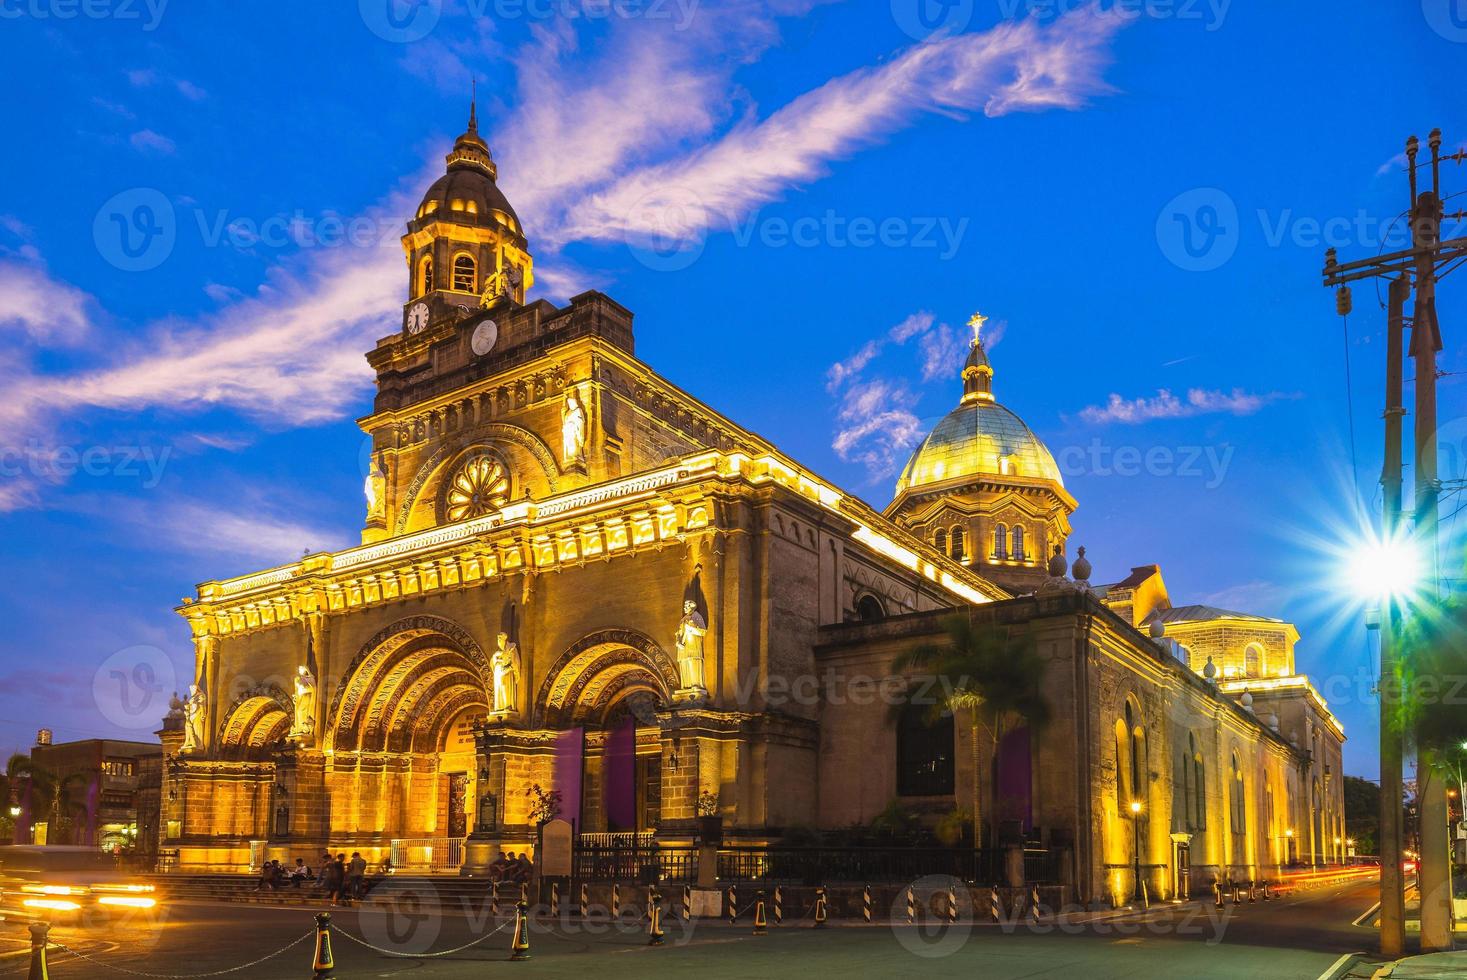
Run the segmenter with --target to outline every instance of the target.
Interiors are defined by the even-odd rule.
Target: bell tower
[[[497,166],[477,126],[476,104],[472,100],[468,126],[446,157],[446,172],[426,192],[402,239],[408,270],[408,299],[404,306],[403,333],[414,336],[446,320],[457,320],[481,308],[522,305],[533,282],[532,260],[519,219],[497,184]]]

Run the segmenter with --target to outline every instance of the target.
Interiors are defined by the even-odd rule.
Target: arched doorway
[[[535,703],[536,725],[564,732],[556,751],[555,788],[561,791],[565,814],[583,834],[655,831],[661,808],[661,734],[656,712],[668,703],[679,682],[675,661],[644,633],[616,629],[593,634],[572,645],[550,668]]]
[[[333,835],[349,834],[384,845],[393,840],[461,839],[466,836],[476,773],[473,729],[488,713],[487,657],[471,636],[454,622],[423,615],[392,624],[365,643],[349,667],[329,710],[323,747],[331,758],[326,775]]]

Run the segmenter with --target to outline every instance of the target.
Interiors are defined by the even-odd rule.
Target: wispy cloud
[[[143,129],[132,134],[129,139],[133,148],[141,152],[162,155],[170,155],[175,152],[176,146],[173,140],[150,129]]]
[[[892,473],[920,438],[922,429],[920,419],[909,409],[916,401],[905,385],[878,378],[852,385],[846,392],[838,413],[840,427],[831,446],[842,460],[863,464],[874,479]]]
[[[779,198],[784,192],[824,176],[832,163],[913,123],[922,113],[981,110],[991,118],[1017,111],[1080,107],[1089,98],[1109,90],[1100,73],[1109,62],[1107,42],[1125,21],[1087,6],[1043,27],[1035,18],[1001,24],[983,33],[965,34],[911,46],[883,65],[865,68],[831,80],[757,122],[746,118],[716,142],[681,156],[626,173],[568,207],[562,226],[549,229],[553,240],[612,240],[647,235],[692,239],[708,229],[727,228],[750,211]]]
[[[820,177],[835,162],[909,124],[924,113],[980,109],[991,117],[1014,111],[1075,107],[1107,88],[1101,78],[1109,39],[1123,21],[1086,8],[1044,26],[1030,20],[908,47],[883,63],[837,77],[761,118],[734,75],[779,40],[778,17],[807,10],[815,0],[789,0],[773,6],[738,0],[700,14],[680,35],[639,20],[615,21],[599,32],[560,22],[532,27],[530,43],[511,53],[522,98],[491,128],[504,186],[536,242],[539,289],[561,298],[605,282],[604,274],[581,268],[559,253],[570,242],[612,242],[643,227],[634,206],[644,195],[653,209],[665,203],[669,187],[696,186],[708,208],[690,217],[696,226],[749,209]],[[372,381],[361,353],[394,325],[403,287],[400,246],[392,234],[378,247],[320,250],[288,256],[268,270],[264,284],[249,296],[206,285],[218,311],[145,325],[144,340],[115,346],[102,366],[10,377],[0,420],[42,427],[83,411],[164,409],[187,412],[224,407],[271,426],[309,425],[340,417],[359,406]],[[916,422],[892,384],[860,380],[862,362],[831,372],[832,387],[845,390],[837,452],[881,467],[915,438]],[[421,190],[441,169],[441,148],[436,147],[422,170],[367,212],[388,229],[414,206]],[[133,87],[169,85],[190,99],[204,92],[151,68],[127,73]],[[904,344],[933,330],[932,314],[918,314],[891,329],[886,342]],[[464,59],[506,55],[491,31],[483,31],[459,52]],[[935,373],[960,347],[955,334],[925,343]],[[172,152],[172,140],[146,128],[133,136],[133,145],[146,152]],[[75,315],[48,327],[53,342],[85,323]],[[72,308],[85,311],[88,300],[77,292]],[[42,325],[17,319],[33,336]]]
[[[1228,391],[1191,388],[1181,398],[1168,389],[1159,389],[1155,396],[1127,399],[1113,392],[1103,406],[1086,406],[1078,414],[1082,420],[1095,424],[1119,423],[1137,424],[1155,420],[1185,418],[1208,414],[1228,414],[1242,416],[1254,414],[1272,402],[1297,396],[1281,392],[1251,393],[1239,388]]]
[[[89,309],[92,305],[90,297],[81,290],[51,277],[44,268],[33,264],[16,261],[0,261],[0,330],[19,329],[38,344],[70,346],[81,341],[91,329]]]

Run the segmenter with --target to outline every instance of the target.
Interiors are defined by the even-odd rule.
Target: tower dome
[[[1061,472],[1049,450],[1018,416],[995,400],[993,393],[993,371],[979,334],[985,318],[976,314],[972,322],[975,334],[962,373],[965,391],[958,406],[943,418],[915,450],[898,479],[896,495],[987,475],[1047,480],[1064,487]]]
[[[1040,587],[1048,575],[1047,557],[1058,547],[1063,548],[1075,502],[1065,489],[1060,468],[1046,446],[1017,415],[997,401],[994,395],[994,370],[982,341],[981,329],[986,318],[977,314],[968,322],[975,332],[961,374],[963,393],[958,403],[917,446],[897,479],[895,498],[885,513],[949,555],[977,567],[1005,588],[1022,592]]]
[[[518,216],[497,184],[498,170],[486,141],[478,134],[476,105],[471,104],[471,112],[466,131],[458,137],[445,159],[447,170],[426,191],[415,214],[415,220],[420,221],[433,217],[464,224],[504,224],[517,234],[522,234]]]

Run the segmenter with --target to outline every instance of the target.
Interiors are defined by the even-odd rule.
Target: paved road
[[[1374,884],[1366,883],[1218,912],[1207,906],[1087,922],[961,926],[929,933],[921,927],[837,925],[822,931],[790,923],[761,938],[750,935],[748,926],[701,923],[688,934],[670,922],[667,947],[649,950],[640,923],[617,929],[603,923],[588,929],[573,920],[533,932],[531,965],[507,963],[510,928],[473,916],[389,913],[371,909],[337,910],[335,948],[338,977],[479,978],[503,971],[579,980],[694,975],[705,978],[872,976],[1023,978],[1062,977],[1068,980],[1150,977],[1254,978],[1316,980],[1344,953],[1370,949],[1374,936],[1368,928],[1350,925],[1373,902]],[[59,927],[53,935],[63,944],[85,949],[96,961],[82,961],[59,949],[50,960],[53,980],[122,977],[108,966],[170,974],[197,975],[250,962],[298,938],[305,940],[278,956],[231,975],[261,980],[310,976],[312,913],[307,909],[197,903],[173,905],[164,917],[146,916],[82,935]],[[409,954],[448,949],[475,940],[492,928],[500,929],[483,943],[448,957],[387,957],[348,940],[348,935]],[[0,960],[0,976],[25,975],[20,960]],[[7,939],[24,929],[20,923],[0,925]]]

